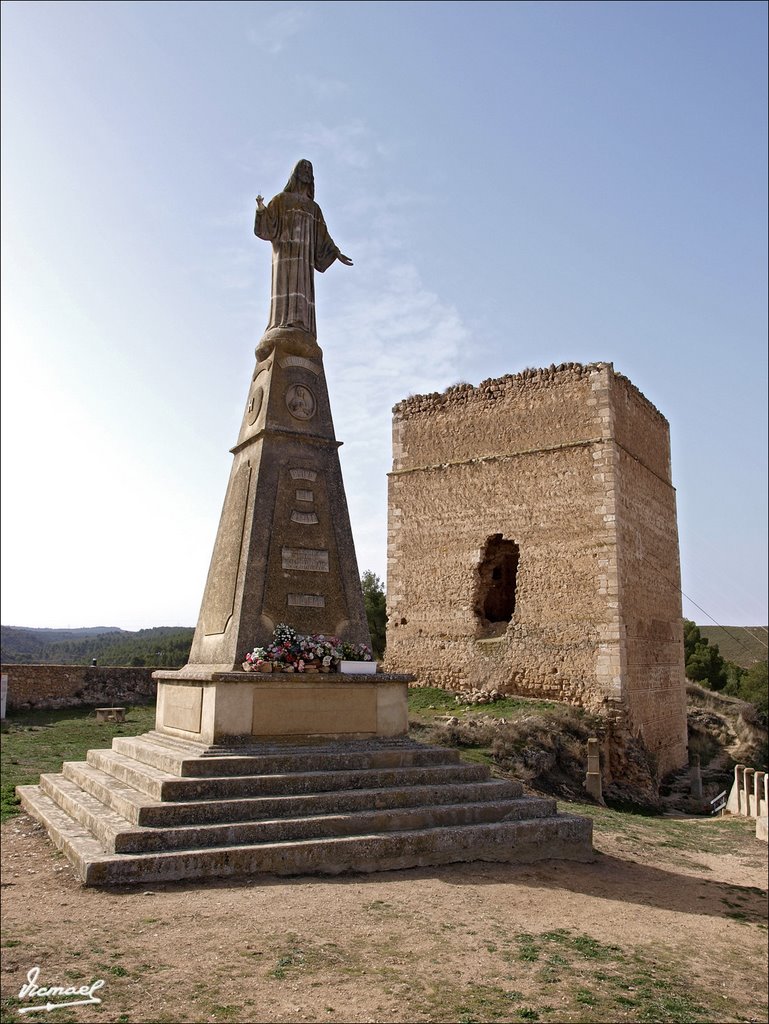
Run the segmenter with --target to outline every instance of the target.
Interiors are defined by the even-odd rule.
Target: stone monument
[[[254,234],[272,244],[272,284],[269,323],[259,342],[229,481],[188,664],[180,672],[158,672],[158,730],[208,743],[235,736],[319,733],[368,735],[406,731],[405,682],[389,693],[385,679],[368,680],[361,690],[339,690],[327,679],[287,683],[247,676],[240,687],[234,686],[246,652],[269,643],[276,624],[287,623],[302,635],[322,634],[358,644],[371,644],[346,502],[315,317],[314,276],[337,262],[353,265],[332,240],[315,197],[312,163],[300,160],[283,190],[266,205],[258,195]]]
[[[299,161],[285,188],[266,206],[259,195],[254,229],[256,236],[273,242],[271,316],[259,344],[239,435],[232,451],[234,459],[188,667],[193,672],[201,665],[220,672],[238,669],[247,650],[268,643],[276,624],[289,621],[299,633],[332,635],[358,643],[370,643],[329,401],[315,321],[314,270],[324,271],[336,260],[352,265],[330,238],[319,206],[314,201],[313,169],[308,160]]]

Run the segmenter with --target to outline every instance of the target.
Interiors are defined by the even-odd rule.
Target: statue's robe
[[[314,270],[324,272],[337,258],[339,250],[329,235],[320,207],[309,197],[295,192],[281,192],[271,200],[264,210],[257,210],[254,231],[257,236],[272,243],[272,288],[270,318],[267,328],[284,327],[300,328],[316,338]]]

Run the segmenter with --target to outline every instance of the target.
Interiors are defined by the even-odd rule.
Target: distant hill
[[[77,629],[58,629],[0,626],[1,661],[10,664],[66,664],[89,665],[94,658],[100,665],[115,666],[140,666],[179,667],[187,663],[194,631],[194,627],[157,627],[136,631],[128,631],[113,627],[88,627]]]
[[[748,668],[757,661],[767,661],[768,626],[751,626],[747,627],[735,626],[700,626],[699,629],[702,636],[708,639],[709,644],[717,644],[722,657],[744,668]]]
[[[100,665],[111,666],[144,665],[162,667],[181,667],[187,662],[194,632],[194,627],[157,627],[136,631],[101,626],[72,629],[61,629],[0,626],[1,661],[10,664],[66,664],[89,665],[94,657]],[[767,660],[767,627],[713,626],[699,626],[700,632],[711,644],[716,643],[725,659],[747,668],[756,661]]]

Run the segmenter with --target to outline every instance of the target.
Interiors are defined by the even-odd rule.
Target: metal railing
[[[714,815],[724,810],[727,802],[727,791],[725,790],[710,801],[711,807],[711,814]]]

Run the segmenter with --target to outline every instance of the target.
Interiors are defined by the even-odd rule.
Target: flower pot
[[[377,669],[377,663],[374,661],[352,661],[342,660],[339,664],[339,671],[345,674],[375,674]]]
[[[252,663],[248,662],[242,662],[242,667],[244,671],[252,671],[253,667]]]
[[[319,671],[318,665],[304,665],[304,673],[313,673],[317,674]]]
[[[257,671],[264,673],[268,673],[272,672],[273,668],[273,663],[264,661],[257,662]]]

